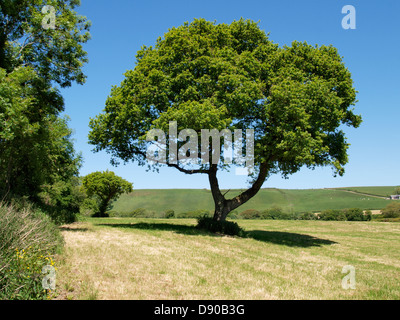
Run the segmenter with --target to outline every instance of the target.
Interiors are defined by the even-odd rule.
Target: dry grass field
[[[57,285],[58,299],[219,299],[396,299],[400,299],[400,223],[371,222],[244,220],[238,220],[239,225],[249,233],[247,238],[220,236],[195,229],[196,220],[180,219],[89,218],[85,221],[63,226],[62,232],[66,242],[64,253],[58,258]],[[347,275],[341,271],[346,264],[355,267],[355,289],[343,289],[341,280]]]

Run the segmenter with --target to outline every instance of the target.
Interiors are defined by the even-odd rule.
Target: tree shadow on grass
[[[190,225],[186,225],[169,223],[151,223],[142,222],[138,223],[109,223],[95,224],[101,226],[121,228],[131,229],[150,230],[167,231],[171,231],[179,234],[190,235],[201,235],[216,236],[216,234],[211,233],[204,230],[199,229],[194,226]]]
[[[331,245],[337,243],[330,240],[317,238],[306,234],[302,234],[287,232],[272,231],[256,230],[252,230],[247,232],[247,236],[256,240],[280,245],[284,245],[294,247],[319,247],[323,245]]]
[[[83,227],[85,228],[78,227],[62,226],[61,227],[60,225],[59,230],[64,231],[81,232],[85,232],[89,231],[89,228]]]
[[[337,243],[330,240],[322,239],[308,235],[288,232],[269,231],[261,230],[245,231],[245,236],[242,238],[251,238],[259,241],[281,245],[284,245],[294,247],[319,247],[323,245],[331,245]],[[170,231],[180,234],[196,236],[213,236],[220,237],[224,235],[214,233],[204,230],[196,228],[194,225],[187,225],[168,223],[152,223],[141,222],[137,223],[107,223],[97,224],[98,226],[102,226],[120,228],[147,230]]]

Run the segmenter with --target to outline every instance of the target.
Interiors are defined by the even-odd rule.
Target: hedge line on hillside
[[[365,213],[362,209],[356,208],[337,210],[325,210],[318,214],[310,212],[292,213],[284,212],[279,206],[261,211],[252,209],[248,209],[241,212],[234,211],[229,214],[227,218],[234,219],[253,219],[276,220],[313,220],[336,221],[369,221],[372,217],[371,211],[367,210]],[[164,212],[156,212],[141,208],[137,208],[131,212],[124,213],[110,212],[110,217],[124,217],[147,218],[189,218],[196,219],[200,217],[212,217],[213,213],[208,210],[196,210],[178,213],[177,213],[172,210],[168,210]]]

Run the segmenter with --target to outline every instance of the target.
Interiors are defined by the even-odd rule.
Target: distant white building
[[[391,195],[390,198],[392,200],[400,200],[400,195]]]

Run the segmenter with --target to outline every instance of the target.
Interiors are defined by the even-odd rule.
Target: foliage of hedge
[[[385,218],[400,218],[400,202],[393,202],[389,204],[382,210],[382,217]]]
[[[124,217],[147,218],[189,218],[196,219],[202,216],[211,216],[210,211],[206,210],[196,210],[184,212],[176,213],[172,210],[168,210],[164,212],[158,212],[152,211],[142,208],[138,208],[130,212],[123,212],[121,213],[112,211],[108,213],[110,217]]]
[[[329,209],[317,214],[310,212],[291,213],[285,212],[280,207],[275,207],[260,211],[252,209],[248,209],[238,213],[235,211],[229,213],[228,218],[233,219],[253,219],[276,220],[313,220],[336,221],[370,221],[372,216],[371,211],[368,210],[364,213],[363,209],[356,208],[337,210]],[[186,218],[195,219],[206,216],[212,219],[213,215],[209,210],[198,210],[176,213],[172,210],[168,210],[164,212],[159,212],[159,213],[142,208],[138,208],[130,212],[122,213],[110,212],[110,216],[115,217],[125,217],[148,218]]]
[[[242,219],[258,219],[281,220],[314,220],[337,221],[370,221],[372,216],[371,211],[368,210],[364,213],[362,209],[357,208],[338,210],[323,210],[320,214],[316,214],[311,212],[295,213],[289,213],[285,212],[279,207],[272,208],[261,211],[250,209],[243,211],[235,217]]]
[[[327,210],[323,211],[319,214],[319,218],[320,220],[329,221],[370,221],[372,217],[371,211],[367,210],[364,214],[364,212],[362,209],[356,208],[350,208],[352,209],[334,210]]]
[[[203,216],[210,217],[211,217],[211,215],[210,211],[206,210],[203,210],[199,209],[201,210],[196,210],[184,212],[180,213],[176,215],[176,218],[194,218],[196,219]]]
[[[255,210],[253,209],[249,209],[241,212],[238,216],[238,218],[243,219],[260,219],[281,220],[293,220],[298,219],[299,214],[292,213],[288,213],[284,212],[281,208],[277,207],[273,207],[262,211]]]

